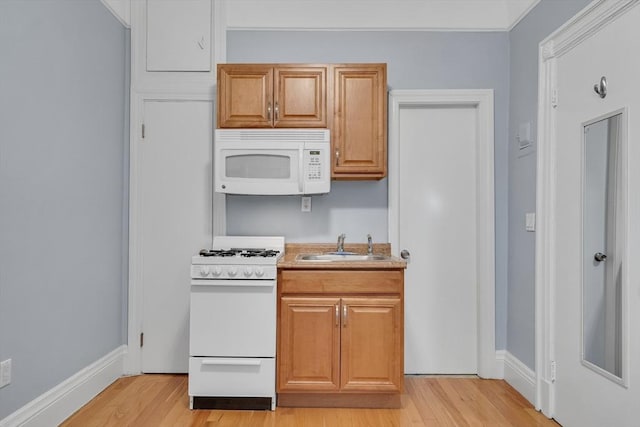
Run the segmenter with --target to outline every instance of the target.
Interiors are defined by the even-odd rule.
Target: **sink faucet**
[[[338,236],[337,247],[336,252],[344,252],[344,242],[346,235],[343,233]]]
[[[370,234],[367,235],[368,245],[368,254],[373,254],[373,245],[372,238]]]

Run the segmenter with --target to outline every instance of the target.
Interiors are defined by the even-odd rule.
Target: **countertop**
[[[285,254],[280,260],[276,266],[280,269],[320,269],[324,270],[331,269],[402,269],[406,268],[406,261],[400,258],[393,256],[389,260],[379,261],[347,261],[343,262],[337,261],[325,262],[299,261],[296,259],[299,254],[319,254],[334,251],[336,250],[336,243],[287,243],[285,246]],[[368,245],[364,243],[346,244],[344,246],[345,251],[361,254],[367,254]],[[390,243],[373,243],[374,254],[386,255],[390,257],[391,253]]]

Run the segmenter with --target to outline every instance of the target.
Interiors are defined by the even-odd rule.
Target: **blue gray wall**
[[[496,248],[496,347],[503,350],[506,344],[507,258],[507,175],[508,155],[507,140],[509,89],[509,59],[508,32],[431,32],[303,31],[299,32],[277,31],[228,31],[227,36],[227,62],[383,62],[388,63],[388,89],[495,89],[495,138]],[[227,196],[227,233],[232,234],[282,234],[289,241],[310,241],[333,242],[339,233],[346,233],[348,242],[365,242],[367,232],[377,241],[388,241],[387,179],[377,182],[332,182],[332,190],[328,195],[312,197],[312,213],[300,213],[300,197]]]
[[[510,67],[509,135],[509,183],[508,274],[507,350],[531,369],[535,369],[535,283],[535,233],[525,231],[525,212],[535,212],[536,182],[536,139],[538,96],[538,51],[539,43],[579,11],[590,3],[590,0],[543,0],[509,33]],[[520,150],[516,138],[519,124],[531,122],[534,142],[530,147]]]
[[[0,420],[126,342],[126,238],[127,198],[128,115],[128,33],[98,0],[1,0],[0,8],[0,360],[12,359],[12,384],[0,390]]]

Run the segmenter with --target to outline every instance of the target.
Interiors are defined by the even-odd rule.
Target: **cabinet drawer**
[[[332,271],[304,270],[292,270],[280,270],[278,284],[282,293],[311,294],[321,293],[358,294],[401,294],[403,286],[403,270],[336,270]]]
[[[191,357],[189,361],[189,396],[196,396],[256,397],[275,397],[275,358],[225,358]]]

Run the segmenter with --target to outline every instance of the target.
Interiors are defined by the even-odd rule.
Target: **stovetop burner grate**
[[[202,249],[199,253],[200,256],[207,257],[232,257],[239,256],[248,258],[251,257],[261,257],[265,258],[277,256],[281,251],[276,250],[260,248],[232,248],[230,249]]]
[[[199,254],[202,256],[209,257],[232,257],[237,255],[242,251],[233,249],[229,250],[202,249]]]
[[[276,256],[280,252],[276,250],[253,249],[252,249],[250,249],[240,253],[241,256],[246,257],[272,257]]]

